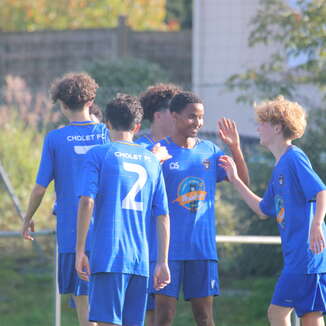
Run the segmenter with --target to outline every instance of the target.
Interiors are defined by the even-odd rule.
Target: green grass
[[[23,326],[27,325],[40,326],[53,326],[54,314],[54,306],[53,289],[54,285],[51,249],[46,259],[38,259],[30,248],[16,248],[8,254],[1,254],[0,283],[0,306],[1,326]],[[266,312],[273,289],[275,279],[266,278],[239,280],[221,278],[222,286],[222,296],[215,298],[215,318],[217,326],[262,326],[267,324]],[[177,314],[173,326],[190,326],[195,325],[192,316],[190,303],[180,298],[177,309]],[[62,326],[71,326],[78,325],[74,310],[68,307],[68,297],[64,297],[62,301]]]

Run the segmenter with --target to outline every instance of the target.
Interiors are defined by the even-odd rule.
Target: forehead
[[[204,107],[202,103],[189,103],[191,104],[187,104],[184,109],[179,113],[189,115],[192,114],[199,115],[203,115],[204,113]]]

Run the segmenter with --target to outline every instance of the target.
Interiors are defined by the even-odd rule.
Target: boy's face
[[[204,108],[203,104],[199,103],[193,103],[187,105],[180,113],[172,112],[173,117],[175,122],[176,133],[185,137],[186,138],[192,137],[196,137],[200,129],[203,125],[204,112]]]
[[[261,145],[266,146],[270,145],[275,139],[275,137],[278,133],[279,126],[278,125],[274,125],[269,122],[258,122],[257,130],[259,134],[260,140]]]

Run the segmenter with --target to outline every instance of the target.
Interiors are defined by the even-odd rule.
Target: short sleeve
[[[156,217],[161,215],[165,215],[169,214],[168,207],[168,201],[166,192],[165,183],[163,176],[162,170],[163,169],[159,168],[159,174],[158,181],[156,185],[156,187],[153,199],[152,210],[152,216]]]
[[[262,212],[267,216],[272,217],[276,217],[276,213],[274,197],[274,193],[272,185],[272,181],[271,179],[262,199],[259,204],[259,206]]]
[[[47,187],[50,182],[54,179],[54,161],[55,157],[54,150],[51,140],[50,134],[48,134],[45,138],[43,145],[42,154],[39,168],[36,180],[36,183],[44,187]]]
[[[312,168],[311,164],[307,156],[303,152],[295,151],[291,157],[290,162],[291,169],[294,173],[299,185],[306,200],[306,201],[313,200],[317,194],[319,192],[326,189],[325,185],[320,178]]]
[[[99,183],[100,165],[100,161],[99,156],[95,148],[90,150],[87,154],[83,170],[82,175],[81,185],[79,191],[79,197],[82,196],[90,197],[94,199],[98,193]]]
[[[227,180],[227,176],[226,172],[223,168],[219,166],[218,162],[220,157],[225,154],[220,148],[215,145],[214,145],[216,153],[216,164],[217,168],[216,173],[216,181],[217,183],[223,181]]]

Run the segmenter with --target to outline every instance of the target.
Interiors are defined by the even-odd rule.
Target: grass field
[[[3,251],[0,244],[1,256],[0,281],[0,326],[48,326],[53,325],[54,315],[54,306],[53,289],[54,283],[51,250],[46,258],[41,259],[36,257],[34,252],[30,247],[26,248],[19,246],[14,247],[14,242],[10,250]],[[236,280],[231,275],[227,277],[221,277],[222,295],[215,299],[215,318],[218,326],[262,326],[267,324],[266,311],[274,285],[274,279],[267,278]],[[173,325],[178,326],[190,326],[195,325],[192,318],[190,304],[181,299],[178,304],[177,315]],[[68,297],[63,297],[62,302],[62,326],[78,326],[74,310],[68,307]]]

